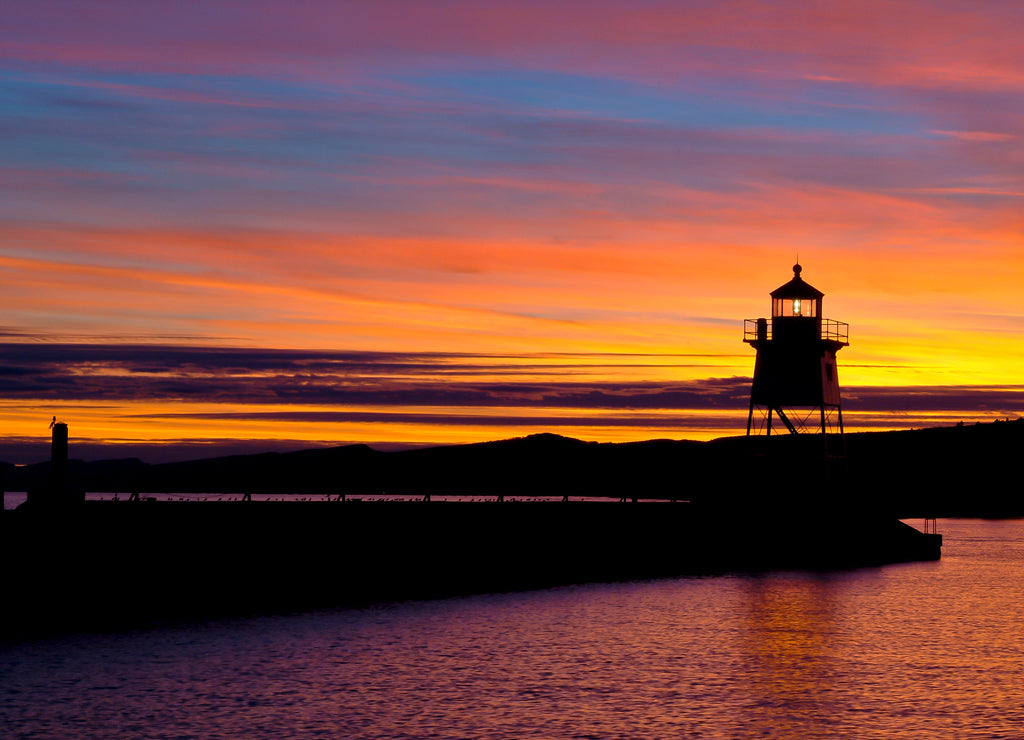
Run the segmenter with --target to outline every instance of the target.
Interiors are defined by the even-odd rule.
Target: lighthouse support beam
[[[786,427],[791,434],[796,434],[799,433],[788,417],[782,410],[781,406],[775,406],[775,411],[783,422]]]

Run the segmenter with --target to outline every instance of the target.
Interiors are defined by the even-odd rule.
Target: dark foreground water
[[[779,573],[602,585],[382,606],[378,608],[216,622],[114,635],[80,636],[0,646],[0,738],[628,738],[1020,738],[1024,731],[1024,521],[939,521],[946,540],[942,561],[829,574]]]

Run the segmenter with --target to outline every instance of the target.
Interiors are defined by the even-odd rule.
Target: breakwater
[[[2,549],[7,571],[3,633],[115,629],[169,620],[284,611],[474,593],[542,588],[562,584],[776,569],[835,569],[940,557],[941,536],[924,534],[888,515],[808,507],[748,506],[728,509],[680,502],[465,502],[443,501],[367,502],[161,502],[89,501],[56,509],[24,506],[4,514]]]

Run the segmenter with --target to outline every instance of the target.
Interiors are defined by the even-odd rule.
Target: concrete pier
[[[23,508],[9,513],[4,523],[3,558],[12,566],[2,617],[5,631],[103,629],[198,617],[285,611],[475,593],[541,588],[565,584],[778,569],[837,569],[940,557],[941,536],[923,534],[891,517],[777,510],[740,513],[672,502],[383,502],[92,502],[59,512]]]

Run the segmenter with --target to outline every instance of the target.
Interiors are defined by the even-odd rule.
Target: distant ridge
[[[496,441],[385,452],[361,444],[286,452],[237,455],[151,465],[134,458],[91,462],[71,461],[68,476],[81,490],[119,492],[172,492],[367,495],[389,493],[482,496],[498,495],[554,495],[665,498],[712,501],[780,495],[788,490],[799,490],[803,496],[852,496],[866,503],[879,504],[900,516],[1024,516],[1024,501],[1015,462],[1024,444],[1024,420],[902,431],[847,434],[847,465],[820,464],[820,438],[782,435],[771,438],[728,437],[707,442],[660,440],[620,443],[587,442],[549,433]],[[6,490],[17,491],[45,485],[50,463],[17,467],[3,462]]]

